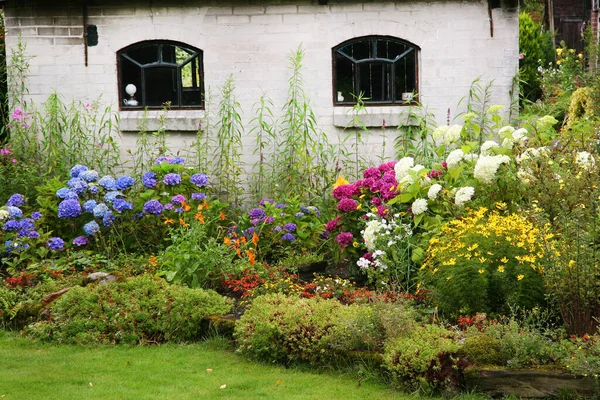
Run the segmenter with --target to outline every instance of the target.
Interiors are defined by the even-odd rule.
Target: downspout
[[[87,1],[84,1],[83,6],[83,35],[84,53],[84,57],[85,65],[87,68],[88,64],[88,36],[87,32],[88,28],[88,8]]]

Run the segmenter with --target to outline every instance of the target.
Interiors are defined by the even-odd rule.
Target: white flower
[[[447,157],[446,161],[448,168],[452,168],[457,167],[459,163],[463,160],[464,156],[464,152],[460,149],[456,149],[449,153]]]
[[[375,248],[375,242],[377,238],[378,234],[385,226],[377,218],[368,222],[366,227],[363,232],[363,237],[366,246],[369,251],[373,251]]]
[[[5,219],[9,216],[9,212],[6,210],[0,210],[0,220],[4,220]]]
[[[357,265],[362,269],[367,269],[370,267],[371,263],[368,259],[362,257],[357,261]]]
[[[506,126],[500,129],[498,132],[499,135],[505,135],[503,134],[508,133],[512,134],[515,130],[512,126],[508,125],[510,126]]]
[[[594,158],[589,152],[585,151],[581,152],[578,152],[575,159],[575,162],[582,167],[585,167],[594,166],[595,162]]]
[[[419,198],[413,202],[411,207],[412,209],[412,213],[415,215],[419,215],[423,213],[428,210],[427,204],[427,200],[423,198]]]
[[[496,154],[490,149],[495,148],[499,148],[498,144],[494,141],[485,141],[481,146],[480,152],[481,156],[490,156]]]
[[[497,155],[495,156],[481,156],[475,166],[474,171],[474,177],[480,181],[487,184],[491,184],[494,180],[498,169],[501,164],[506,164],[510,163],[510,158],[505,155]]]
[[[435,200],[442,189],[442,186],[439,184],[435,184],[431,186],[428,191],[428,198],[432,200]]]
[[[449,145],[456,142],[460,139],[460,137],[463,127],[460,125],[451,125],[445,134],[444,139],[445,145]]]
[[[511,133],[514,142],[516,142],[520,145],[524,145],[527,141],[528,137],[527,138],[528,133],[527,129],[523,128],[521,128]]]
[[[513,139],[505,138],[502,143],[501,146],[503,148],[512,149],[514,143]]]
[[[465,203],[471,200],[473,196],[475,191],[473,187],[463,187],[457,190],[455,197],[455,204],[460,207],[464,205],[464,203]]]
[[[396,163],[394,168],[396,176],[396,180],[399,182],[405,177],[408,175],[408,170],[409,172],[410,168],[414,166],[414,159],[411,157],[404,157]]]
[[[543,155],[547,155],[549,151],[548,148],[544,147],[539,147],[541,148],[529,148],[527,149],[521,154],[516,158],[517,163],[518,163],[526,159],[528,159],[532,160],[537,159],[541,156]]]
[[[470,162],[474,162],[478,160],[479,156],[478,154],[470,153],[464,155],[464,161]]]

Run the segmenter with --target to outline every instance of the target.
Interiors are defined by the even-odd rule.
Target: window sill
[[[156,131],[163,127],[166,131],[194,132],[198,131],[201,120],[205,117],[205,110],[183,110],[179,109],[166,112],[162,110],[124,110],[120,112],[120,130],[126,132],[136,132],[141,130],[140,127],[144,125],[147,131]]]
[[[396,127],[401,126],[415,126],[419,124],[416,117],[422,117],[422,110],[416,107],[408,106],[378,106],[374,107],[366,106],[364,111],[359,116],[359,120],[368,128]],[[354,116],[352,108],[346,107],[334,107],[334,113],[333,118],[335,126],[341,128],[352,128],[361,125],[355,123]]]

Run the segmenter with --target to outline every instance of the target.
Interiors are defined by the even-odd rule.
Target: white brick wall
[[[455,1],[330,1],[328,6],[320,6],[309,0],[236,1],[232,0],[188,1],[164,1],[162,7],[151,6],[141,0],[101,7],[90,6],[88,23],[98,26],[99,46],[89,47],[88,66],[84,66],[81,8],[49,7],[5,7],[8,52],[16,44],[20,33],[27,44],[28,53],[36,56],[32,61],[28,95],[37,103],[43,102],[52,87],[68,98],[95,99],[101,94],[104,101],[118,106],[116,53],[119,49],[142,40],[165,39],[180,41],[203,50],[205,83],[216,92],[231,72],[237,82],[237,94],[246,123],[252,119],[252,107],[265,89],[278,108],[285,103],[289,78],[288,57],[301,43],[305,51],[304,70],[305,84],[321,128],[334,136],[342,131],[333,125],[334,115],[341,113],[332,106],[331,48],[351,38],[368,35],[389,35],[410,41],[421,48],[419,60],[420,97],[441,124],[445,123],[449,107],[453,116],[458,114],[457,103],[465,96],[472,81],[480,76],[484,83],[494,79],[493,102],[509,106],[509,93],[518,65],[518,13],[514,10],[493,9],[494,37],[490,37],[487,0]],[[173,111],[174,116],[198,120],[202,115],[201,111]],[[369,107],[370,119],[377,120],[378,114],[389,115],[389,108],[383,112],[377,107]],[[369,140],[376,144],[381,141],[379,130],[375,129]],[[397,107],[399,115],[403,107]]]

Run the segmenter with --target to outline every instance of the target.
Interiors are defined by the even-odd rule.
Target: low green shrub
[[[212,291],[194,289],[168,284],[161,279],[143,275],[120,282],[73,288],[51,306],[51,321],[39,322],[28,326],[28,332],[39,338],[64,343],[115,343],[142,344],[193,340],[201,338],[208,328],[206,317],[213,315],[222,315],[230,311],[231,305],[228,300]]]
[[[504,365],[508,361],[504,359],[503,355],[501,342],[497,339],[484,334],[474,335],[476,336],[467,337],[460,350],[460,354],[466,358],[469,363],[482,366],[485,365]]]
[[[452,390],[458,388],[462,385],[462,368],[464,364],[458,356],[459,346],[456,341],[454,332],[448,330],[442,327],[434,325],[425,325],[417,327],[406,334],[397,337],[387,342],[383,359],[383,366],[390,371],[397,384],[404,389],[414,390],[419,389],[427,392],[445,390]]]

